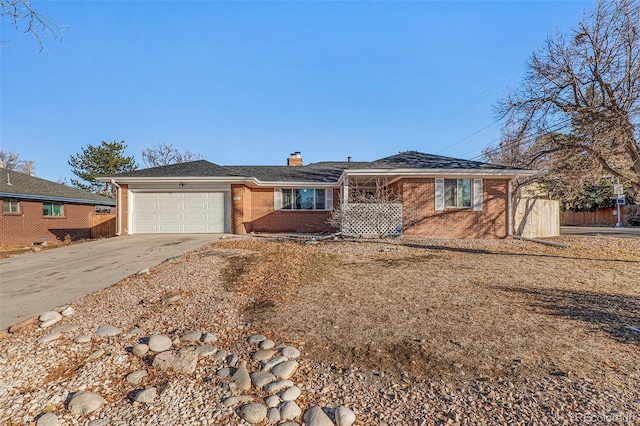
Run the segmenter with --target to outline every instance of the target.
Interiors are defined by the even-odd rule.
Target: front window
[[[54,203],[46,202],[44,203],[43,204],[43,215],[46,216],[63,216],[64,212],[63,205],[59,203]]]
[[[326,205],[325,196],[325,189],[301,188],[297,188],[295,189],[282,189],[282,209],[299,210],[324,210]]]
[[[466,208],[471,207],[471,179],[445,179],[444,182],[445,207],[450,208]]]
[[[20,213],[19,201],[16,199],[6,199],[4,200],[3,201],[3,212],[6,213]]]

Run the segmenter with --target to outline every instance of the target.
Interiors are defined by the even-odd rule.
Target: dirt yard
[[[228,285],[255,297],[255,302],[244,311],[257,332],[279,336],[284,340],[305,342],[310,357],[316,361],[338,366],[355,365],[377,375],[414,380],[437,379],[458,383],[480,380],[520,382],[550,376],[582,378],[607,386],[636,386],[639,380],[640,338],[640,241],[583,237],[564,237],[555,240],[571,244],[565,249],[512,240],[492,241],[420,240],[334,241],[305,246],[299,244],[251,241],[222,243],[226,246],[258,251],[254,255],[233,258],[226,272]]]
[[[239,408],[221,404],[230,395],[228,382],[217,375],[230,367],[233,355],[258,368],[250,359],[255,348],[246,339],[255,333],[300,349],[299,367],[293,379],[302,392],[296,401],[300,408],[346,406],[356,414],[356,426],[640,424],[640,240],[597,237],[564,237],[553,240],[570,245],[566,249],[517,240],[450,240],[446,239],[348,240],[309,242],[251,237],[219,240],[150,269],[149,273],[131,276],[110,287],[70,302],[75,311],[60,327],[77,327],[47,344],[36,341],[52,331],[33,325],[0,338],[0,424],[32,424],[45,412],[53,412],[64,426],[98,420],[114,425],[155,424],[248,425],[239,415]],[[159,332],[171,337],[179,348],[181,336],[194,330],[215,333],[223,358],[200,358],[194,374],[167,374],[147,364],[152,359],[135,356],[130,349],[143,337]],[[80,389],[98,393],[108,402],[101,410],[80,418],[69,411],[68,398]],[[132,403],[129,396],[141,388],[157,387],[158,396],[150,405]],[[108,323],[124,331],[122,336],[98,337],[95,329]],[[124,377],[137,369],[148,373],[142,384],[130,384]],[[267,392],[251,388],[248,395],[262,404]],[[75,339],[80,332],[90,336],[90,343],[77,343]],[[181,296],[175,304],[163,302],[167,296]],[[89,360],[96,351],[105,353],[98,359]]]

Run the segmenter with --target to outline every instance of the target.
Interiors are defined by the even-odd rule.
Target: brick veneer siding
[[[231,232],[235,234],[245,234],[251,232],[251,214],[252,192],[250,188],[245,185],[232,185],[231,198],[232,196],[231,207]]]
[[[52,242],[64,240],[67,235],[74,240],[91,238],[91,217],[95,212],[95,205],[99,203],[88,205],[79,204],[63,203],[64,217],[44,217],[42,201],[28,200],[19,200],[20,213],[2,213],[1,220],[1,229],[0,244],[7,245],[28,245],[41,242]],[[4,199],[0,203],[4,204]]]
[[[282,232],[318,233],[337,231],[327,223],[330,215],[330,211],[310,211],[274,210],[274,188],[252,188],[242,185],[232,185],[232,232],[240,234],[251,232],[277,233]],[[338,202],[339,192],[336,188],[333,195],[334,205]]]
[[[120,196],[121,206],[120,210],[121,220],[121,235],[125,235],[129,234],[133,231],[129,222],[129,197],[130,193],[127,184],[120,184],[121,189],[117,190],[121,192]],[[118,198],[116,196],[116,201]]]
[[[402,189],[404,210],[404,236],[425,236],[459,238],[505,238],[508,234],[508,179],[483,179],[483,207],[482,211],[477,212],[472,209],[456,209],[448,208],[443,211],[435,211],[435,180],[431,178],[406,178],[396,185]]]

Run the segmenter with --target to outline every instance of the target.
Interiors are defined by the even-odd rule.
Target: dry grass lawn
[[[570,244],[570,248],[564,249],[515,240],[488,241],[426,240],[331,241],[309,246],[294,242],[245,240],[223,242],[224,247],[250,250],[252,254],[231,258],[225,273],[228,288],[248,293],[254,300],[245,312],[255,331],[286,340],[304,343],[310,359],[339,366],[356,365],[376,375],[457,382],[472,380],[525,381],[548,376],[571,376],[613,386],[635,386],[639,379],[640,331],[640,241],[589,237],[564,237],[557,240]]]

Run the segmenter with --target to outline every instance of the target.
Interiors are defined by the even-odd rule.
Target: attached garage
[[[132,201],[132,230],[133,234],[156,233],[230,233],[230,191],[182,192],[158,191],[149,192],[143,191],[132,191],[131,195]]]

